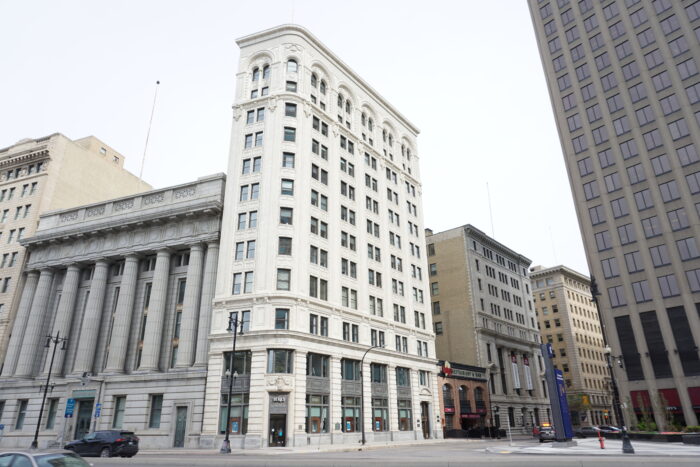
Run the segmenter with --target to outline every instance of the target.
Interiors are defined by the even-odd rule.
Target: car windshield
[[[89,467],[89,464],[77,455],[72,453],[53,453],[55,454],[36,455],[34,459],[39,467]]]

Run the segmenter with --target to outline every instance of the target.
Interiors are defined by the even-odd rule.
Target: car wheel
[[[542,443],[545,441],[542,439],[540,439],[539,442]]]
[[[100,451],[100,457],[111,457],[110,449],[107,446]]]

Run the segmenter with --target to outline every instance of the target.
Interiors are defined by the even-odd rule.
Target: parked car
[[[533,433],[537,432],[536,436],[539,440],[540,444],[547,440],[552,441],[556,439],[555,432],[554,428],[549,425],[544,425],[542,426],[538,426],[533,429]]]
[[[138,445],[139,439],[132,431],[112,430],[103,430],[86,434],[81,440],[71,441],[63,447],[84,456],[114,457],[112,456],[131,457],[138,453]]]
[[[59,451],[6,452],[0,453],[0,467],[16,466],[27,467],[89,467],[90,465],[77,454],[73,452],[57,450]]]
[[[598,433],[601,432],[600,428],[596,426],[584,426],[579,428],[579,429],[575,431],[575,436],[580,438],[593,437],[598,437]]]
[[[602,433],[620,433],[621,429],[614,426],[602,425],[598,427]]]

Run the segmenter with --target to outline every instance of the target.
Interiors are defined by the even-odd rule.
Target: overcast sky
[[[437,232],[468,223],[492,234],[486,183],[490,189],[495,238],[541,265],[564,264],[587,274],[587,265],[526,0],[398,1],[260,0],[252,1],[104,1],[0,0],[0,148],[26,137],[34,138],[60,132],[74,139],[93,134],[126,156],[126,168],[139,173],[156,79],[161,81],[143,178],[157,188],[226,170],[234,90],[239,54],[235,38],[292,21],[306,27],[418,127],[426,226]]]

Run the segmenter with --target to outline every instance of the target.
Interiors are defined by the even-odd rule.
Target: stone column
[[[96,262],[90,288],[90,293],[86,305],[82,323],[81,333],[80,333],[73,371],[78,374],[86,372],[92,373],[94,360],[96,352],[96,346],[101,324],[102,310],[104,303],[109,266],[107,262],[101,259]]]
[[[144,341],[142,351],[141,362],[139,370],[158,370],[166,302],[170,267],[170,258],[171,252],[167,249],[158,250],[152,284],[151,293],[147,316]]]
[[[195,366],[200,367],[206,367],[208,362],[209,335],[211,331],[211,321],[213,298],[214,298],[217,267],[219,252],[219,242],[210,242],[207,249],[206,258],[203,276],[203,281],[199,314]]]
[[[76,265],[69,265],[67,270],[62,289],[60,301],[58,306],[57,313],[53,326],[52,335],[55,336],[57,332],[60,333],[60,337],[68,338],[69,334],[79,285],[80,273],[80,268]],[[52,373],[56,375],[63,375],[63,364],[67,350],[58,349],[56,353]],[[48,373],[51,358],[47,358],[44,367],[44,374]]]
[[[33,375],[35,363],[39,352],[39,344],[44,342],[41,333],[44,328],[54,272],[49,267],[41,270],[35,295],[33,300],[21,345],[20,355],[17,364],[15,375],[19,377],[29,377]]]
[[[176,368],[184,368],[192,366],[194,359],[194,354],[196,346],[198,313],[199,309],[202,286],[203,246],[200,244],[191,245],[188,265],[181,321]]]
[[[137,285],[139,260],[137,255],[131,254],[126,256],[124,270],[120,286],[120,293],[114,319],[105,372],[115,372],[119,373],[124,372],[127,349]]]
[[[27,276],[15,320],[8,348],[6,354],[3,369],[2,376],[12,376],[16,368],[17,362],[19,356],[26,327],[29,318],[31,306],[34,298],[39,278],[39,271],[30,271]]]

